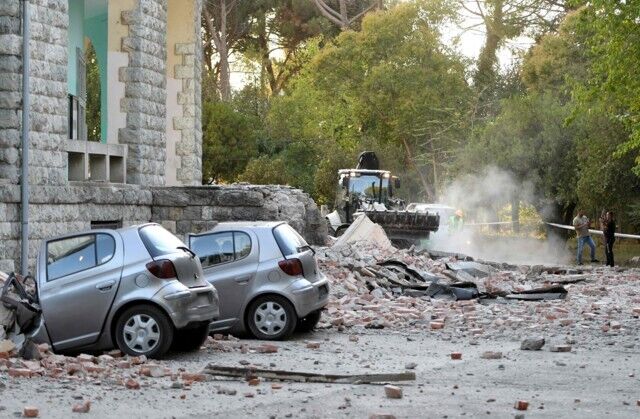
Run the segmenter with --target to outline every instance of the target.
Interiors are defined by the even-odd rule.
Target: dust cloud
[[[448,213],[441,213],[440,229],[430,237],[426,244],[426,248],[443,251],[461,253],[485,260],[518,264],[565,264],[571,262],[571,255],[566,248],[564,240],[551,232],[546,239],[538,239],[524,230],[520,235],[514,235],[510,225],[480,226],[473,224],[499,222],[498,212],[515,200],[525,203],[533,203],[537,200],[532,182],[517,182],[511,173],[494,167],[487,167],[477,175],[466,175],[456,179],[445,187],[440,195],[440,204],[462,210],[465,215],[465,225],[461,232],[450,231],[448,223],[452,210]],[[503,233],[498,233],[499,228]]]

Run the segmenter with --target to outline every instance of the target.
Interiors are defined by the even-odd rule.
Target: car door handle
[[[95,288],[102,292],[105,292],[111,290],[114,285],[116,281],[114,280],[110,280],[97,284]]]
[[[250,281],[253,275],[251,274],[247,274],[249,275],[238,276],[234,278],[234,281],[240,284],[245,284]]]

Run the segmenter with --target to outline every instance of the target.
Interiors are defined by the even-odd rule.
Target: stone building
[[[30,39],[29,176],[30,192],[29,219],[29,254],[32,259],[42,238],[92,227],[123,225],[153,220],[163,223],[177,233],[206,228],[214,221],[228,219],[289,219],[313,241],[322,241],[316,231],[322,224],[317,208],[307,195],[291,188],[237,186],[201,187],[202,169],[201,85],[202,56],[200,34],[201,0],[27,0],[29,4]],[[23,42],[22,0],[0,0],[0,270],[17,270],[20,254],[20,199]],[[87,66],[86,53],[90,47],[94,51],[100,88],[99,129],[87,132]],[[244,209],[230,211],[231,206]]]

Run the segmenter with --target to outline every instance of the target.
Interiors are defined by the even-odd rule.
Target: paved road
[[[221,417],[226,418],[341,417],[366,418],[373,413],[390,413],[399,418],[495,417],[510,418],[521,412],[527,417],[553,418],[564,417],[597,418],[606,417],[640,417],[640,406],[635,405],[640,398],[640,341],[631,337],[619,342],[596,339],[590,342],[574,343],[571,353],[551,353],[546,346],[539,352],[520,351],[518,341],[502,338],[453,341],[433,333],[360,330],[358,343],[350,341],[348,334],[327,330],[277,343],[279,350],[276,354],[242,353],[238,350],[226,352],[211,347],[194,354],[173,354],[164,364],[177,372],[183,369],[189,372],[198,372],[209,362],[238,367],[243,360],[265,367],[334,373],[402,372],[407,363],[416,362],[417,382],[403,384],[404,396],[401,400],[386,399],[381,385],[352,385],[283,383],[283,389],[274,390],[266,381],[255,387],[239,381],[211,381],[193,384],[190,389],[171,389],[171,378],[140,378],[142,390],[126,390],[121,384],[104,380],[86,383],[42,378],[13,380],[0,371],[0,383],[7,385],[0,393],[0,417],[18,417],[24,405],[37,405],[43,418],[81,416],[71,413],[71,406],[84,397],[92,400],[90,417],[181,418]],[[504,358],[497,360],[480,359],[483,351],[501,351]],[[525,400],[531,403],[527,412],[516,411],[513,406],[516,400]],[[307,339],[322,342],[319,349],[306,349]],[[448,355],[453,351],[463,352],[462,360],[452,361]],[[217,394],[219,388],[238,391],[236,395]],[[256,341],[244,341],[250,345],[258,345]]]

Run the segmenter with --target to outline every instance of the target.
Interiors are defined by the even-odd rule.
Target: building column
[[[202,185],[202,145],[201,100],[202,49],[201,34],[201,16],[202,0],[168,0],[167,41],[167,159],[167,185]]]
[[[130,5],[129,0],[110,0],[110,7],[120,7],[120,24],[127,27],[127,34],[121,37],[121,50],[128,54],[126,66],[120,67],[118,74],[119,82],[124,84],[124,94],[120,101],[120,117],[125,114],[125,126],[118,129],[118,143],[128,145],[127,168],[127,183],[149,186],[161,186],[165,184],[166,142],[166,59],[167,0],[135,0],[132,9],[123,10],[125,6]]]

